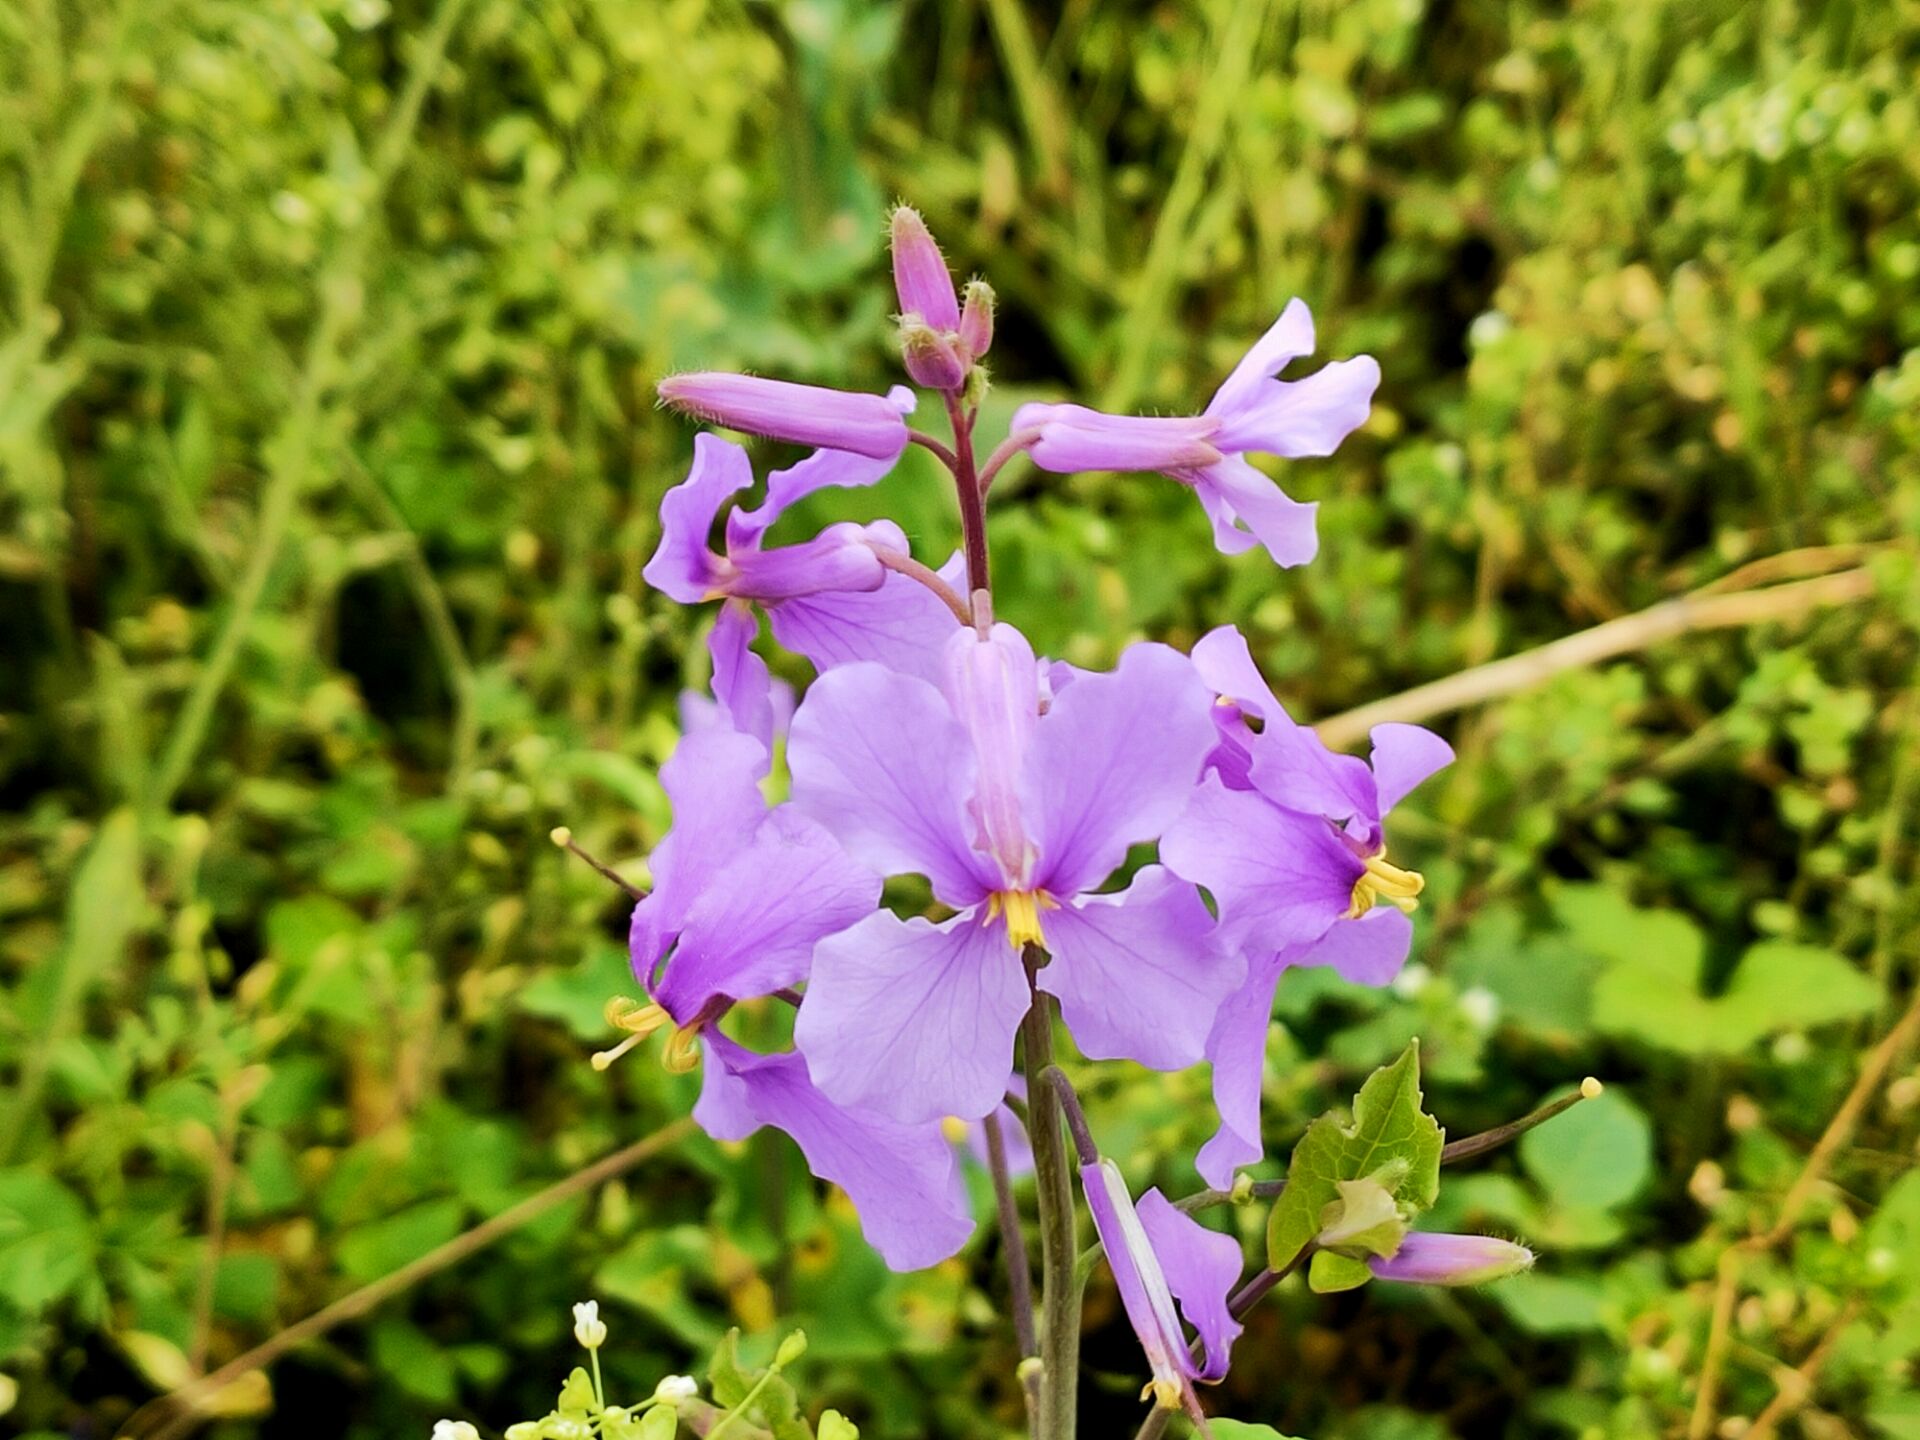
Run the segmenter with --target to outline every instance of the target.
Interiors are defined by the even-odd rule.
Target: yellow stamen
[[[1144,1386],[1140,1396],[1143,1401],[1151,1399],[1155,1407],[1160,1409],[1175,1410],[1182,1408],[1183,1399],[1178,1386],[1172,1381],[1162,1378],[1154,1378]]]
[[[968,1123],[955,1116],[947,1116],[942,1119],[941,1128],[943,1136],[949,1143],[956,1144],[964,1143],[968,1135]]]
[[[699,1030],[697,1026],[675,1028],[663,1050],[662,1065],[671,1074],[688,1074],[699,1065],[700,1053],[698,1044]]]
[[[659,1029],[672,1022],[670,1015],[658,1004],[643,1004],[623,996],[615,996],[608,1001],[603,1012],[607,1023],[614,1028],[628,1032],[626,1038],[613,1048],[595,1053],[589,1059],[595,1071],[603,1071]]]
[[[1424,889],[1424,877],[1418,872],[1397,867],[1386,860],[1384,848],[1365,861],[1365,869],[1354,885],[1346,918],[1355,919],[1364,915],[1383,899],[1407,914],[1418,908],[1418,897]]]
[[[1058,903],[1044,890],[1029,891],[997,891],[988,896],[988,915],[989,919],[1005,914],[1010,944],[1018,951],[1028,944],[1045,945],[1044,935],[1040,919],[1040,910],[1058,909]]]

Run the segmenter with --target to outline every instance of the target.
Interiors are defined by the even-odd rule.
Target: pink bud
[[[659,383],[656,390],[664,404],[708,422],[797,444],[851,452],[877,459],[896,458],[908,441],[904,413],[912,409],[912,394],[900,386],[898,397],[871,395],[723,372],[698,372],[671,376]]]
[[[941,335],[925,325],[909,319],[901,327],[901,337],[905,368],[915,383],[931,389],[955,392],[965,384],[969,364],[950,335]]]
[[[940,250],[917,211],[903,205],[894,210],[891,220],[892,265],[901,314],[916,315],[935,331],[948,332],[958,329],[960,318],[952,279]]]
[[[1443,1286],[1468,1286],[1505,1278],[1532,1267],[1534,1254],[1523,1246],[1497,1238],[1416,1232],[1407,1235],[1394,1256],[1368,1260],[1374,1276],[1380,1280]]]
[[[960,343],[969,356],[976,360],[985,355],[990,348],[993,336],[995,293],[985,280],[975,279],[967,284],[958,329]]]

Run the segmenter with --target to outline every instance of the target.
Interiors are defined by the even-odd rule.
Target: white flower
[[[574,1337],[579,1344],[590,1350],[597,1350],[606,1341],[608,1333],[606,1325],[599,1318],[597,1301],[580,1302],[573,1306],[574,1324]]]
[[[466,1421],[458,1421],[442,1419],[435,1422],[432,1433],[432,1440],[480,1440],[479,1433],[474,1425]]]
[[[690,1377],[679,1375],[669,1375],[658,1382],[653,1397],[657,1402],[673,1405],[694,1397],[698,1391],[697,1382]]]

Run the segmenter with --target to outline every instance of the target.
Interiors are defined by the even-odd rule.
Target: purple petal
[[[1194,473],[1190,479],[1213,525],[1217,549],[1227,554],[1240,554],[1257,541],[1278,565],[1291,568],[1311,561],[1317,552],[1316,504],[1293,501],[1275,483],[1238,455],[1230,455]]]
[[[835,524],[810,541],[766,550],[729,548],[729,559],[736,573],[729,585],[729,594],[768,603],[825,592],[854,591],[870,592],[879,589],[888,574],[865,540],[863,527],[850,523]]]
[[[918,315],[926,325],[938,331],[953,331],[959,327],[960,315],[953,280],[939,247],[916,210],[901,205],[892,212],[890,228],[893,273],[901,314]]]
[[[881,588],[874,591],[824,593],[782,602],[769,609],[774,635],[783,647],[806,657],[820,672],[868,661],[938,686],[944,677],[945,646],[958,627],[955,616],[932,592],[907,577],[889,573]]]
[[[751,842],[711,876],[687,910],[677,945],[651,995],[681,1023],[687,1023],[716,995],[737,1000],[763,996],[807,978],[816,942],[876,912],[882,884],[880,878],[848,857],[819,826],[784,805],[771,812]]]
[[[918,873],[927,877],[942,900],[957,907],[974,904],[998,883],[989,865],[967,846],[971,827],[965,809],[976,769],[972,744],[941,693],[923,681],[866,662],[830,670],[813,683],[794,716],[788,749],[794,803],[824,826],[852,856],[883,875]]]
[[[1380,378],[1379,364],[1370,356],[1362,356],[1328,364],[1316,373],[1296,382],[1263,379],[1230,411],[1216,412],[1222,426],[1214,444],[1224,453],[1264,452],[1288,459],[1331,456],[1345,438],[1366,421]]]
[[[1371,1257],[1367,1263],[1378,1280],[1442,1286],[1461,1286],[1479,1284],[1511,1276],[1532,1267],[1534,1257],[1531,1251],[1511,1242],[1490,1237],[1415,1232],[1407,1235],[1392,1258]]]
[[[1292,360],[1312,352],[1315,342],[1313,322],[1307,306],[1299,298],[1292,298],[1266,333],[1253,345],[1216,392],[1205,413],[1213,417],[1239,410],[1256,401],[1262,383],[1275,375]]]
[[[1243,984],[1221,1005],[1207,1041],[1206,1054],[1212,1065],[1212,1088],[1221,1126],[1199,1151],[1194,1165],[1211,1187],[1230,1189],[1236,1169],[1257,1162],[1265,1155],[1261,1126],[1262,1081],[1267,1037],[1278,979],[1288,966],[1288,950],[1254,961]]]
[[[1348,982],[1377,988],[1388,984],[1401,972],[1410,951],[1413,923],[1402,911],[1389,907],[1377,907],[1356,920],[1338,922],[1318,941],[1293,953],[1292,963],[1301,966],[1331,966]]]
[[[735,600],[723,603],[709,637],[709,651],[712,661],[712,687],[720,719],[735,731],[753,737],[766,749],[770,765],[774,730],[774,712],[771,675],[764,661],[749,648],[758,631],[758,622],[750,607]]]
[[[1038,467],[1063,474],[1094,470],[1178,472],[1199,469],[1217,462],[1223,453],[1209,441],[1219,427],[1215,421],[1200,417],[1147,417],[1110,415],[1076,405],[1027,405],[1016,412],[1013,429],[1040,428],[1040,435],[1028,452]]]
[[[953,1154],[936,1126],[905,1127],[871,1116],[856,1116],[835,1106],[811,1084],[804,1061],[798,1054],[759,1056],[710,1031],[704,1040],[707,1054],[703,1090],[693,1116],[715,1140],[740,1140],[767,1124],[792,1136],[815,1176],[841,1187],[855,1204],[865,1236],[892,1269],[903,1272],[933,1265],[957,1252],[973,1231],[973,1222]]]
[[[725,585],[730,572],[709,548],[713,522],[726,498],[752,485],[752,469],[744,449],[713,434],[696,435],[693,462],[687,479],[667,492],[660,505],[661,540],[642,574],[648,583],[681,604],[697,604]]]
[[[1080,1166],[1084,1197],[1126,1313],[1146,1355],[1156,1386],[1171,1387],[1191,1413],[1200,1414],[1190,1381],[1196,1373],[1164,1273],[1127,1192],[1123,1176],[1110,1160]]]
[[[1178,1070],[1201,1060],[1215,1013],[1244,975],[1244,961],[1215,942],[1213,920],[1194,888],[1161,866],[1148,866],[1119,894],[1088,897],[1044,914],[1043,921],[1051,962],[1038,973],[1038,986],[1059,998],[1064,1019],[1079,1049],[1090,1059],[1130,1059],[1156,1070]]]
[[[818,1087],[836,1102],[910,1124],[952,1116],[976,1120],[1000,1104],[1012,1072],[1014,1036],[1030,1001],[1024,969],[1002,923],[984,924],[969,910],[937,926],[921,918],[903,921],[884,910],[821,942],[814,951],[812,977],[796,1022],[795,1037]]]
[[[1218,702],[1212,709],[1212,718],[1216,729],[1217,743],[1209,753],[1203,765],[1203,772],[1217,774],[1228,789],[1245,790],[1253,788],[1251,777],[1252,758],[1249,747],[1252,735],[1239,705],[1233,702]]]
[[[876,458],[845,450],[821,449],[794,465],[770,474],[764,500],[758,508],[730,517],[728,538],[730,551],[757,545],[762,536],[789,506],[822,488],[859,488],[870,486],[889,474],[898,458],[898,452]],[[887,401],[903,414],[913,410],[913,396],[905,387],[896,387],[888,393]]]
[[[893,460],[908,443],[903,415],[913,409],[912,393],[897,389],[886,397],[722,372],[701,372],[674,376],[660,382],[657,391],[666,404],[705,421],[742,431],[823,449],[848,451],[875,459]]]
[[[1373,728],[1370,733],[1372,747],[1371,766],[1376,788],[1376,815],[1383,817],[1423,781],[1452,762],[1455,757],[1452,748],[1438,736],[1420,726],[1401,723],[1386,723]]]
[[[1142,1195],[1137,1206],[1138,1218],[1158,1260],[1168,1286],[1186,1320],[1194,1326],[1202,1341],[1205,1359],[1195,1378],[1213,1383],[1224,1377],[1228,1369],[1230,1348],[1244,1327],[1229,1314],[1228,1300],[1242,1273],[1243,1257],[1239,1243],[1232,1236],[1213,1231],[1174,1207],[1156,1187]]]
[[[1318,939],[1346,912],[1363,866],[1323,820],[1283,809],[1250,792],[1230,791],[1210,775],[1160,843],[1161,862],[1183,878],[1207,888],[1218,906],[1223,944],[1272,951]]]
[[[649,860],[654,888],[635,905],[630,928],[630,955],[635,974],[644,986],[680,931],[690,907],[734,855],[750,844],[768,811],[758,781],[768,772],[766,750],[753,738],[728,729],[708,729],[684,735],[659,775],[673,808],[674,822],[668,834],[656,845]]]
[[[1180,813],[1191,794],[1215,737],[1210,697],[1190,659],[1162,644],[1140,643],[1129,647],[1112,673],[1081,675],[1060,693],[1038,727],[1024,776],[1031,820],[1042,855],[1040,883],[1058,897],[1069,896],[1102,883],[1124,859],[1129,845],[1155,838]]]
[[[1203,682],[1216,696],[1231,700],[1243,710],[1250,711],[1267,721],[1286,716],[1287,712],[1260,672],[1251,655],[1249,643],[1235,625],[1223,625],[1207,633],[1192,647],[1192,662]]]
[[[947,643],[946,691],[957,719],[970,739],[977,765],[968,810],[974,825],[973,848],[992,861],[999,874],[995,889],[1023,890],[1031,887],[1038,850],[1029,835],[1022,805],[1022,778],[1038,717],[1040,671],[1029,643],[1013,626],[997,623],[985,640],[969,629],[956,629]]]

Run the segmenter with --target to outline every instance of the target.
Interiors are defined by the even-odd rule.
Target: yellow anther
[[[1418,908],[1418,897],[1424,889],[1424,878],[1419,872],[1403,869],[1388,862],[1383,849],[1365,861],[1365,869],[1354,885],[1346,918],[1355,919],[1364,915],[1383,899],[1408,914]]]
[[[689,1073],[698,1067],[700,1056],[698,1027],[676,1027],[665,1045],[662,1056],[662,1064],[669,1073],[679,1075]]]
[[[612,1027],[629,1032],[626,1038],[613,1048],[593,1054],[589,1060],[595,1070],[603,1071],[661,1027],[671,1022],[671,1016],[658,1004],[642,1004],[627,997],[615,996],[608,1001],[603,1012],[606,1022]]]
[[[955,1144],[964,1143],[968,1137],[969,1128],[967,1122],[956,1116],[946,1116],[941,1120],[940,1125],[943,1137],[950,1143]]]
[[[1040,910],[1058,909],[1058,904],[1046,891],[997,891],[988,897],[988,917],[992,918],[1004,914],[1010,943],[1016,951],[1028,944],[1045,945],[1044,935],[1040,919]]]
[[[1140,1397],[1143,1401],[1150,1399],[1156,1408],[1174,1410],[1182,1408],[1183,1398],[1177,1384],[1169,1379],[1156,1378],[1151,1380],[1143,1387]]]

